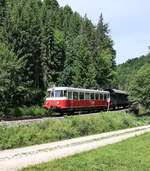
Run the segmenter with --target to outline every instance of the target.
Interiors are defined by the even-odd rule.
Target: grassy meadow
[[[38,165],[26,168],[21,170],[22,171],[150,171],[150,133],[146,133],[146,134],[132,138],[123,141],[112,145],[110,145],[93,150],[86,152],[78,154],[61,159],[56,160],[51,162]]]

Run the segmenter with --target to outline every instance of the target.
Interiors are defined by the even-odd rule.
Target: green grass
[[[129,114],[119,113],[103,113],[99,115],[93,115],[81,117],[82,116],[72,117],[65,117],[65,119],[61,120],[49,120],[38,123],[31,124],[25,125],[19,125],[12,127],[8,128],[5,126],[0,126],[0,150],[10,149],[14,148],[27,146],[51,142],[78,137],[101,133],[110,131],[139,126],[146,124],[150,124],[150,117],[146,116],[142,117],[137,117],[133,115]]]
[[[72,156],[57,160],[51,162],[33,166],[28,168],[22,169],[22,171],[150,171],[150,133],[149,133],[144,134],[144,135],[132,138],[116,144],[110,145],[86,152],[78,154]]]

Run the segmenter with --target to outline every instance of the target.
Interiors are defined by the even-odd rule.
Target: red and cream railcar
[[[75,88],[65,87],[56,87],[48,89],[48,94],[46,100],[45,108],[52,111],[59,112],[66,112],[73,111],[71,112],[78,111],[85,111],[96,110],[107,109],[109,105],[110,101],[110,93],[107,91],[94,90],[86,89]]]

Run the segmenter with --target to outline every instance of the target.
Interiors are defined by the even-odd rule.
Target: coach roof
[[[128,94],[124,91],[115,89],[106,89],[104,90],[108,91],[112,93],[121,94],[127,95]]]
[[[52,87],[54,88],[49,88],[48,91],[55,90],[64,90],[73,91],[82,92],[95,93],[108,93],[106,94],[110,93],[108,91],[98,90],[85,89],[79,88],[65,87]]]

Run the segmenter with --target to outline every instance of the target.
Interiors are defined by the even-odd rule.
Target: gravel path
[[[84,137],[71,139],[58,142],[51,143],[39,145],[36,145],[28,147],[10,150],[0,151],[0,171],[11,171],[19,169],[26,167],[30,165],[37,164],[50,161],[56,159],[71,155],[85,151],[87,151],[93,149],[110,144],[112,144],[134,136],[144,134],[142,133],[150,132],[150,125],[141,127],[134,128],[115,131],[101,134],[88,136]]]

